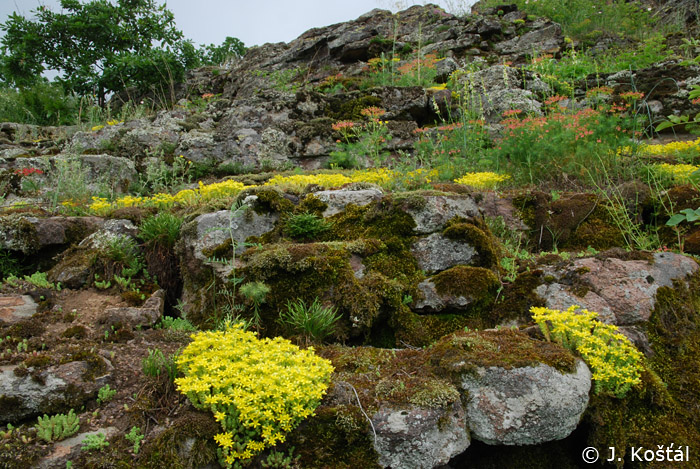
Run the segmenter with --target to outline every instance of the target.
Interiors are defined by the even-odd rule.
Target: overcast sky
[[[166,7],[174,13],[176,22],[187,38],[191,39],[197,44],[220,44],[228,36],[238,37],[246,46],[259,45],[269,42],[290,42],[308,29],[356,19],[359,16],[375,8],[382,8],[397,11],[397,7],[404,7],[408,5],[430,3],[438,4],[446,8],[473,3],[473,0],[435,0],[431,1],[381,0],[261,0],[254,1],[239,0],[169,0]],[[9,15],[15,10],[27,18],[40,5],[45,5],[55,11],[59,10],[60,0],[0,0],[0,23],[4,23]]]

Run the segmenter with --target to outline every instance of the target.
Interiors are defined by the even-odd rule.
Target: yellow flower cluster
[[[605,324],[595,319],[599,314],[582,309],[576,304],[565,311],[553,310],[542,307],[532,307],[533,318],[540,327],[547,340],[553,340],[574,351],[578,352],[592,370],[597,392],[608,392],[617,397],[623,397],[634,386],[641,382],[642,355],[626,337],[619,333],[616,326]]]
[[[509,179],[510,175],[504,175],[491,172],[469,172],[460,178],[455,180],[455,183],[467,185],[477,188],[494,188],[499,184]]]
[[[175,380],[178,390],[186,395],[197,409],[210,409],[224,431],[214,437],[221,448],[222,462],[228,466],[254,457],[265,449],[285,440],[286,434],[314,412],[326,390],[333,368],[330,362],[315,355],[312,348],[302,350],[287,340],[279,337],[259,339],[251,332],[244,330],[242,324],[233,324],[224,331],[206,331],[192,335],[193,340],[178,357],[177,364],[186,376]]]
[[[687,164],[677,164],[675,165],[664,163],[663,164],[653,165],[652,168],[655,173],[660,176],[670,178],[675,182],[683,184],[689,182],[691,174],[700,169],[700,167]]]
[[[195,205],[200,203],[234,196],[247,187],[242,183],[231,180],[226,180],[221,182],[205,185],[200,180],[198,189],[188,189],[180,191],[174,195],[163,193],[157,193],[150,197],[140,197],[128,195],[111,202],[106,198],[100,197],[92,197],[93,202],[89,206],[90,211],[98,215],[106,215],[110,210],[121,208],[136,206],[152,206],[160,208],[168,208],[175,204],[184,205]]]
[[[676,141],[665,144],[651,145],[642,145],[640,148],[641,153],[645,155],[662,156],[671,156],[695,150],[696,152],[700,152],[700,137],[696,141]]]
[[[316,185],[326,188],[338,187],[347,184],[361,182],[377,184],[385,188],[390,188],[400,185],[417,185],[429,183],[438,176],[437,170],[418,169],[408,172],[395,171],[385,168],[378,168],[355,171],[347,175],[339,173],[331,174],[326,173],[307,175],[275,176],[268,180],[265,185],[272,185],[299,191],[304,189],[308,185]]]

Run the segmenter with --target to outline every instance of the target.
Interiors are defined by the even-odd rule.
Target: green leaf
[[[675,226],[682,222],[686,220],[686,219],[685,215],[675,214],[667,221],[666,225],[669,226]]]

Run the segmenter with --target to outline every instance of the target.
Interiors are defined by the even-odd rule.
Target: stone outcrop
[[[474,373],[462,375],[461,387],[467,394],[467,422],[474,438],[485,443],[495,445],[532,445],[565,438],[576,429],[588,404],[591,381],[591,372],[583,361],[578,360],[575,374],[564,374],[547,365],[509,369],[496,367],[480,368]]]

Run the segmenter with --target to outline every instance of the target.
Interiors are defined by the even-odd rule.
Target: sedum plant
[[[554,310],[542,307],[532,307],[533,318],[540,328],[548,341],[554,341],[571,350],[577,352],[592,369],[596,392],[608,393],[619,398],[623,398],[631,388],[641,382],[642,362],[642,355],[626,337],[619,333],[616,326],[603,323],[596,319],[597,313],[582,309],[577,305],[573,305],[565,311]]]
[[[74,412],[72,408],[68,414],[58,414],[50,417],[46,414],[43,418],[38,416],[38,422],[35,426],[37,433],[37,437],[49,442],[62,440],[76,433],[80,427],[79,418]]]
[[[210,410],[224,430],[214,437],[219,447],[220,461],[228,467],[244,462],[285,440],[286,434],[314,412],[326,390],[333,368],[329,361],[314,355],[313,348],[302,350],[281,337],[259,339],[239,323],[230,325],[223,331],[200,332],[192,336],[193,340],[183,351],[177,362],[185,376],[175,380],[178,390],[186,395],[196,408]]]

